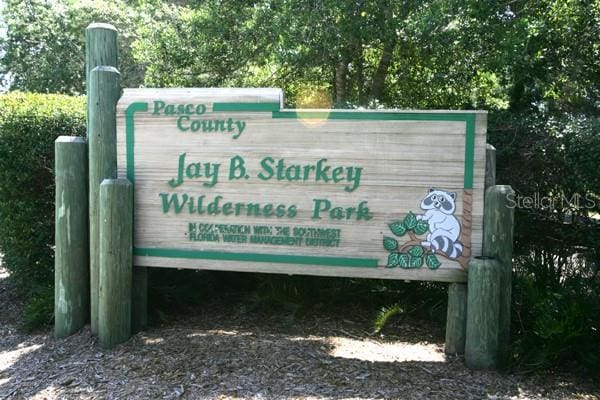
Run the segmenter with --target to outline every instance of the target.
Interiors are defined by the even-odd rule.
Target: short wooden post
[[[148,268],[137,266],[133,268],[132,299],[132,333],[136,333],[142,330],[147,326],[148,302]]]
[[[98,334],[98,299],[99,253],[99,185],[105,178],[116,178],[117,165],[116,154],[116,105],[119,95],[119,72],[113,67],[100,66],[94,68],[90,74],[88,103],[89,107],[88,124],[89,158],[89,215],[90,237],[90,277],[91,299],[91,329],[94,334]]]
[[[499,366],[505,366],[510,355],[511,296],[512,288],[512,265],[513,243],[514,213],[514,190],[509,186],[496,185],[487,189],[484,211],[484,222],[483,255],[494,258],[499,261],[501,271],[499,285],[500,289],[499,310],[498,356]]]
[[[448,301],[445,344],[445,353],[449,355],[456,354],[464,354],[466,331],[467,305],[467,285],[462,283],[450,283],[448,290]],[[495,185],[496,175],[496,148],[488,143],[486,146],[486,159],[485,180],[484,187],[487,188]]]
[[[466,314],[467,316],[467,285],[463,283],[451,283],[448,288],[448,296],[447,317],[445,343],[445,353],[449,355],[458,354],[464,354],[465,346]]]
[[[500,290],[499,286],[501,270],[499,261],[491,258],[478,257],[471,260],[469,265],[468,293],[465,356],[465,361],[467,366],[472,369],[492,369],[496,367],[497,363],[498,337],[498,317]]]
[[[100,221],[99,228],[100,238],[99,267],[98,336],[100,344],[104,347],[110,348],[129,339],[131,335],[132,264],[133,202],[133,187],[127,179],[105,179],[100,186]]]
[[[80,330],[86,323],[89,313],[89,252],[88,229],[87,154],[87,144],[85,138],[70,136],[61,136],[55,142],[55,178],[56,182],[55,215],[55,300],[54,308],[55,320],[55,336],[60,338],[68,336]]]

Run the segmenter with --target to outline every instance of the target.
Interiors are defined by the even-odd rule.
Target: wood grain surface
[[[403,220],[409,212],[423,214],[420,204],[431,188],[457,193],[455,216],[462,226],[464,189],[472,189],[471,232],[471,256],[481,255],[487,113],[480,111],[429,111],[287,110],[281,109],[283,95],[279,89],[126,89],[117,107],[118,176],[135,181],[134,263],[139,266],[151,266],[296,274],[458,282],[466,281],[465,265],[438,254],[441,267],[432,270],[426,265],[415,269],[386,268],[389,253],[383,246],[383,236],[395,237],[400,246],[411,239],[406,235],[396,238],[387,224]],[[310,168],[306,180],[260,179],[268,174],[261,162],[267,157],[284,162],[285,166],[300,165],[301,171],[320,162],[329,168],[329,177],[335,167],[345,167],[338,182],[318,180]],[[324,246],[307,245],[306,237],[300,237],[297,245],[248,243],[257,228],[272,234],[309,232],[319,228],[339,233],[337,244]],[[204,207],[220,195],[220,203],[244,204],[239,215],[210,215],[191,212],[187,205],[177,214],[171,206],[166,213],[162,201],[176,195],[180,201],[185,196],[197,202],[202,195]],[[214,132],[178,130],[179,115],[164,115],[167,104],[202,106],[206,109],[201,115],[183,114],[184,129],[193,120],[231,120],[230,130]],[[174,188],[168,181],[177,182],[180,161],[184,152],[185,165],[199,163],[202,172],[206,163],[219,165],[217,178],[185,178]],[[259,203],[262,211],[267,204],[297,207],[295,218],[247,214],[247,203]],[[242,242],[226,242],[214,225],[240,226],[250,232]],[[315,219],[315,200],[325,200],[344,209],[344,219],[332,219],[327,211],[319,213],[320,219]],[[190,225],[213,228],[220,241],[190,240]],[[243,158],[248,179],[229,179],[231,159]],[[356,219],[356,211],[346,220],[347,207],[357,208],[360,203],[369,208],[368,218]],[[473,134],[473,162],[469,164],[467,150],[469,123]],[[362,170],[358,187],[348,176],[349,167]],[[465,178],[465,172],[472,174],[472,180]],[[425,233],[417,238],[425,241]]]

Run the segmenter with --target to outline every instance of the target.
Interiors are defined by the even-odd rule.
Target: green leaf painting
[[[429,229],[429,225],[427,221],[423,220],[418,220],[414,228],[414,233],[418,235],[421,235],[426,233]]]
[[[407,231],[402,222],[398,221],[396,221],[388,225],[390,229],[395,236],[403,236]]]
[[[423,257],[411,257],[410,262],[410,268],[419,268],[423,266]]]
[[[427,247],[421,246],[421,239],[417,237],[426,234],[429,230],[429,224],[426,220],[418,219],[417,214],[410,212],[401,220],[397,220],[388,224],[390,231],[397,237],[408,235],[404,242],[400,241],[393,237],[387,236],[383,236],[383,246],[389,253],[386,268],[392,268],[399,267],[405,269],[416,269],[421,268],[425,265],[431,270],[437,270],[442,264],[438,257]]]
[[[388,261],[387,266],[389,268],[397,267],[399,264],[399,253],[390,253],[388,257]]]
[[[418,245],[410,248],[411,249],[407,252],[413,257],[420,257],[422,256],[424,252],[424,248],[422,246]]]
[[[405,253],[399,253],[398,260],[398,265],[402,268],[407,268],[409,267],[410,259],[409,255]]]
[[[417,224],[417,219],[415,215],[411,212],[409,212],[404,219],[403,224],[405,228],[409,230],[413,230]]]
[[[428,254],[425,259],[428,267],[433,270],[437,269],[440,267],[441,263],[438,259],[435,254],[431,253],[432,254]]]
[[[383,241],[383,245],[386,250],[391,251],[395,250],[398,246],[398,242],[393,238],[386,236],[384,236]]]

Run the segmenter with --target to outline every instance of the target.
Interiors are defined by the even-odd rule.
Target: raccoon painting
[[[439,251],[445,254],[449,258],[458,258],[462,253],[463,249],[463,245],[458,239],[460,235],[460,225],[458,219],[453,215],[456,208],[456,192],[447,192],[442,190],[431,188],[426,197],[421,201],[420,208],[426,211],[424,215],[417,216],[417,219],[421,219],[427,221],[429,225],[429,233],[425,241],[422,242],[422,246],[429,247],[434,251]]]

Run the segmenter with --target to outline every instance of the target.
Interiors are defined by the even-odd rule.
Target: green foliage
[[[373,284],[377,281],[363,281],[363,285],[368,285],[372,288],[368,301],[386,305],[382,306],[372,322],[374,332],[379,333],[392,321],[394,316],[401,315],[427,319],[439,323],[441,327],[446,317],[447,297],[447,285],[433,282],[407,282],[389,281],[381,284],[377,291],[372,289],[378,288]],[[398,299],[402,299],[399,304]]]
[[[569,277],[558,283],[548,282],[543,275],[537,276],[526,273],[539,268],[532,259],[523,261],[524,268],[514,277],[514,320],[513,329],[516,339],[513,345],[513,357],[516,368],[527,370],[543,370],[554,366],[571,367],[583,366],[589,375],[597,375],[600,362],[600,286],[595,275],[589,276],[582,274]]]
[[[30,331],[50,325],[53,321],[54,309],[54,288],[52,283],[48,282],[47,284],[38,286],[30,290],[29,298],[24,308],[22,326],[25,330]]]
[[[133,46],[136,58],[148,67],[144,82],[150,86],[277,86],[284,88],[289,104],[305,104],[303,88],[329,89],[331,102],[339,107],[358,105],[424,108],[485,108],[489,109],[526,108],[533,104],[564,110],[579,108],[595,109],[598,96],[599,53],[597,24],[600,19],[600,9],[592,2],[566,2],[559,0],[524,0],[510,3],[448,0],[431,0],[419,2],[364,1],[360,2],[327,0],[315,3],[292,1],[223,2],[213,0],[176,6],[159,3],[146,9]]]
[[[148,67],[144,83],[149,86],[276,86],[284,88],[288,103],[308,106],[313,91],[329,90],[330,104],[344,108],[357,104],[375,106],[383,104],[405,107],[455,107],[484,105],[496,108],[507,108],[507,95],[501,73],[481,60],[481,49],[473,47],[473,34],[486,37],[476,42],[487,44],[487,25],[479,31],[473,28],[473,12],[482,17],[499,10],[478,10],[476,4],[453,4],[447,1],[410,2],[368,1],[361,2],[328,0],[315,3],[264,0],[250,3],[209,1],[176,7],[164,4],[150,8],[144,14],[144,22],[138,29],[139,38],[133,45],[135,57]],[[486,50],[492,55],[497,50],[488,44]]]
[[[597,172],[598,158],[600,151],[600,120],[599,116],[579,115],[550,115],[543,113],[536,112],[518,115],[505,115],[492,119],[490,126],[490,139],[498,149],[498,181],[511,183],[517,195],[514,201],[516,207],[515,250],[516,255],[525,259],[532,258],[536,262],[524,264],[538,277],[543,277],[553,284],[558,284],[563,279],[597,262],[600,252],[600,231],[597,218],[600,213],[600,177]],[[585,261],[582,265],[573,261],[576,254],[581,255]]]
[[[600,176],[597,171],[600,148],[600,119],[597,115],[552,113],[534,110],[529,112],[494,115],[490,122],[490,141],[498,148],[498,182],[510,182],[516,192],[515,205],[515,284],[513,292],[513,327],[515,342],[514,367],[526,369],[542,369],[554,366],[566,366],[568,357],[590,368],[598,361],[598,349],[591,351],[594,343],[599,343],[600,323],[598,305],[600,282],[598,278],[600,261],[600,200]]]
[[[18,90],[50,93],[81,94],[85,92],[85,29],[91,22],[106,22],[115,25],[119,31],[119,66],[122,84],[126,87],[138,86],[143,80],[143,66],[139,66],[131,57],[131,43],[135,38],[133,30],[137,16],[136,10],[123,1],[107,1],[103,0],[91,2],[69,1],[33,1],[7,0],[3,6],[3,15],[7,30],[6,37],[0,38],[0,74],[4,74],[5,84],[10,83],[10,90]]]
[[[27,295],[34,296],[28,312],[28,319],[33,322],[39,321],[36,316],[37,311],[49,311],[40,305],[44,301],[53,304],[51,291],[46,290],[53,283],[54,229],[54,140],[61,135],[85,135],[84,99],[80,97],[71,97],[60,95],[27,94],[15,92],[0,97],[0,252],[4,254],[3,263],[20,289]],[[46,322],[50,319],[46,315],[39,317]]]
[[[1,73],[10,75],[13,88],[46,92],[83,93],[84,28],[92,21],[113,23],[120,31],[120,69],[124,86],[146,85],[163,87],[274,86],[283,88],[289,105],[320,105],[419,108],[474,108],[523,110],[535,105],[550,110],[595,112],[600,98],[598,27],[600,9],[596,3],[555,0],[522,0],[509,3],[453,0],[438,0],[395,2],[386,0],[342,1],[325,0],[319,2],[263,0],[250,2],[209,0],[205,1],[165,2],[151,0],[82,2],[62,0],[49,2],[8,0],[3,12],[8,30],[6,38],[0,41]]]
[[[374,333],[380,333],[385,326],[388,322],[390,318],[396,315],[405,313],[405,307],[402,305],[397,303],[390,306],[384,307],[378,312],[373,322],[374,329]]]

